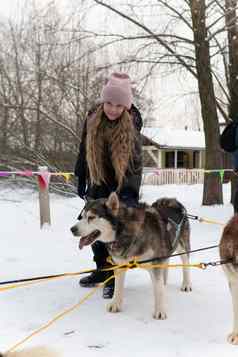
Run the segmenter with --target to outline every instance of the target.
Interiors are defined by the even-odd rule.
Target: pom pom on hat
[[[126,106],[125,107],[129,110],[131,108],[132,102],[132,95],[131,82],[130,78],[127,74],[114,72],[115,73],[112,73],[108,80],[106,84],[103,88],[101,94],[101,101],[102,103],[109,102],[113,104]]]

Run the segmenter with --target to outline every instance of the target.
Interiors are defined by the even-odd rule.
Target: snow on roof
[[[156,143],[162,146],[174,148],[186,148],[201,149],[205,149],[205,139],[203,131],[199,131],[185,130],[161,127],[144,127],[141,133]]]

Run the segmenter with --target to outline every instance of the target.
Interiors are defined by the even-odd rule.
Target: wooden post
[[[178,165],[178,152],[176,149],[174,152],[174,168],[177,169]]]
[[[48,168],[45,166],[39,166],[38,169],[39,172],[42,172],[42,177],[38,176],[39,199],[40,217],[40,226],[42,229],[45,224],[51,225],[50,210],[49,191],[48,178]],[[44,176],[47,180],[42,179]]]

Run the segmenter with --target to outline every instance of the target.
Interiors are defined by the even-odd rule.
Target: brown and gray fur
[[[19,350],[5,353],[1,354],[0,352],[0,357],[58,357],[62,356],[55,351],[54,351],[43,346],[38,346],[40,347],[34,347],[32,348]]]
[[[232,332],[228,336],[228,341],[229,343],[238,345],[238,214],[237,214],[231,218],[231,219],[224,228],[222,236],[220,243],[220,254],[221,260],[230,261],[230,263],[224,264],[222,266],[228,281],[230,291],[232,299],[233,311],[233,328]]]
[[[171,250],[171,244],[174,240],[176,232],[172,224],[165,221],[160,213],[161,209],[170,206],[180,210],[183,206],[175,199],[162,199],[157,201],[151,206],[144,204],[139,204],[137,208],[128,207],[118,200],[116,193],[112,193],[108,199],[100,199],[91,201],[86,204],[82,217],[71,229],[72,233],[77,237],[81,236],[79,247],[90,244],[97,239],[106,243],[110,254],[115,263],[122,263],[127,262],[136,257],[139,261],[156,258],[162,258],[155,262],[165,263],[169,260],[165,258],[176,250],[179,252],[189,251],[190,247],[189,238],[190,234],[189,223],[185,214],[178,239],[174,247]],[[149,269],[153,285],[155,306],[153,316],[156,319],[164,319],[167,317],[165,292],[165,282],[164,269],[159,268]],[[125,270],[117,270],[115,276],[115,289],[112,302],[108,306],[108,311],[113,312],[120,312],[122,307]],[[182,291],[191,291],[191,283],[188,269],[184,268],[183,273]],[[189,263],[189,254],[180,255],[184,264]]]

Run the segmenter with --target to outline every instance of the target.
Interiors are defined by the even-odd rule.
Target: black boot
[[[106,262],[109,255],[105,244],[99,241],[97,241],[92,245],[92,249],[94,254],[94,260],[99,271],[96,271],[87,276],[83,278],[79,281],[80,286],[85,287],[93,287],[103,282],[107,279],[112,275],[114,274],[112,270],[110,271],[100,271],[100,269],[105,269],[110,267],[110,263]],[[112,283],[113,279],[108,282],[108,284]],[[113,285],[114,287],[114,282]]]
[[[103,298],[106,299],[111,299],[113,297],[115,284],[115,278],[113,278],[105,284],[103,288]]]
[[[90,287],[88,288],[94,287],[100,283],[101,283],[106,280],[108,272],[100,271],[97,271],[93,272],[89,275],[79,280],[79,283],[81,287]]]

